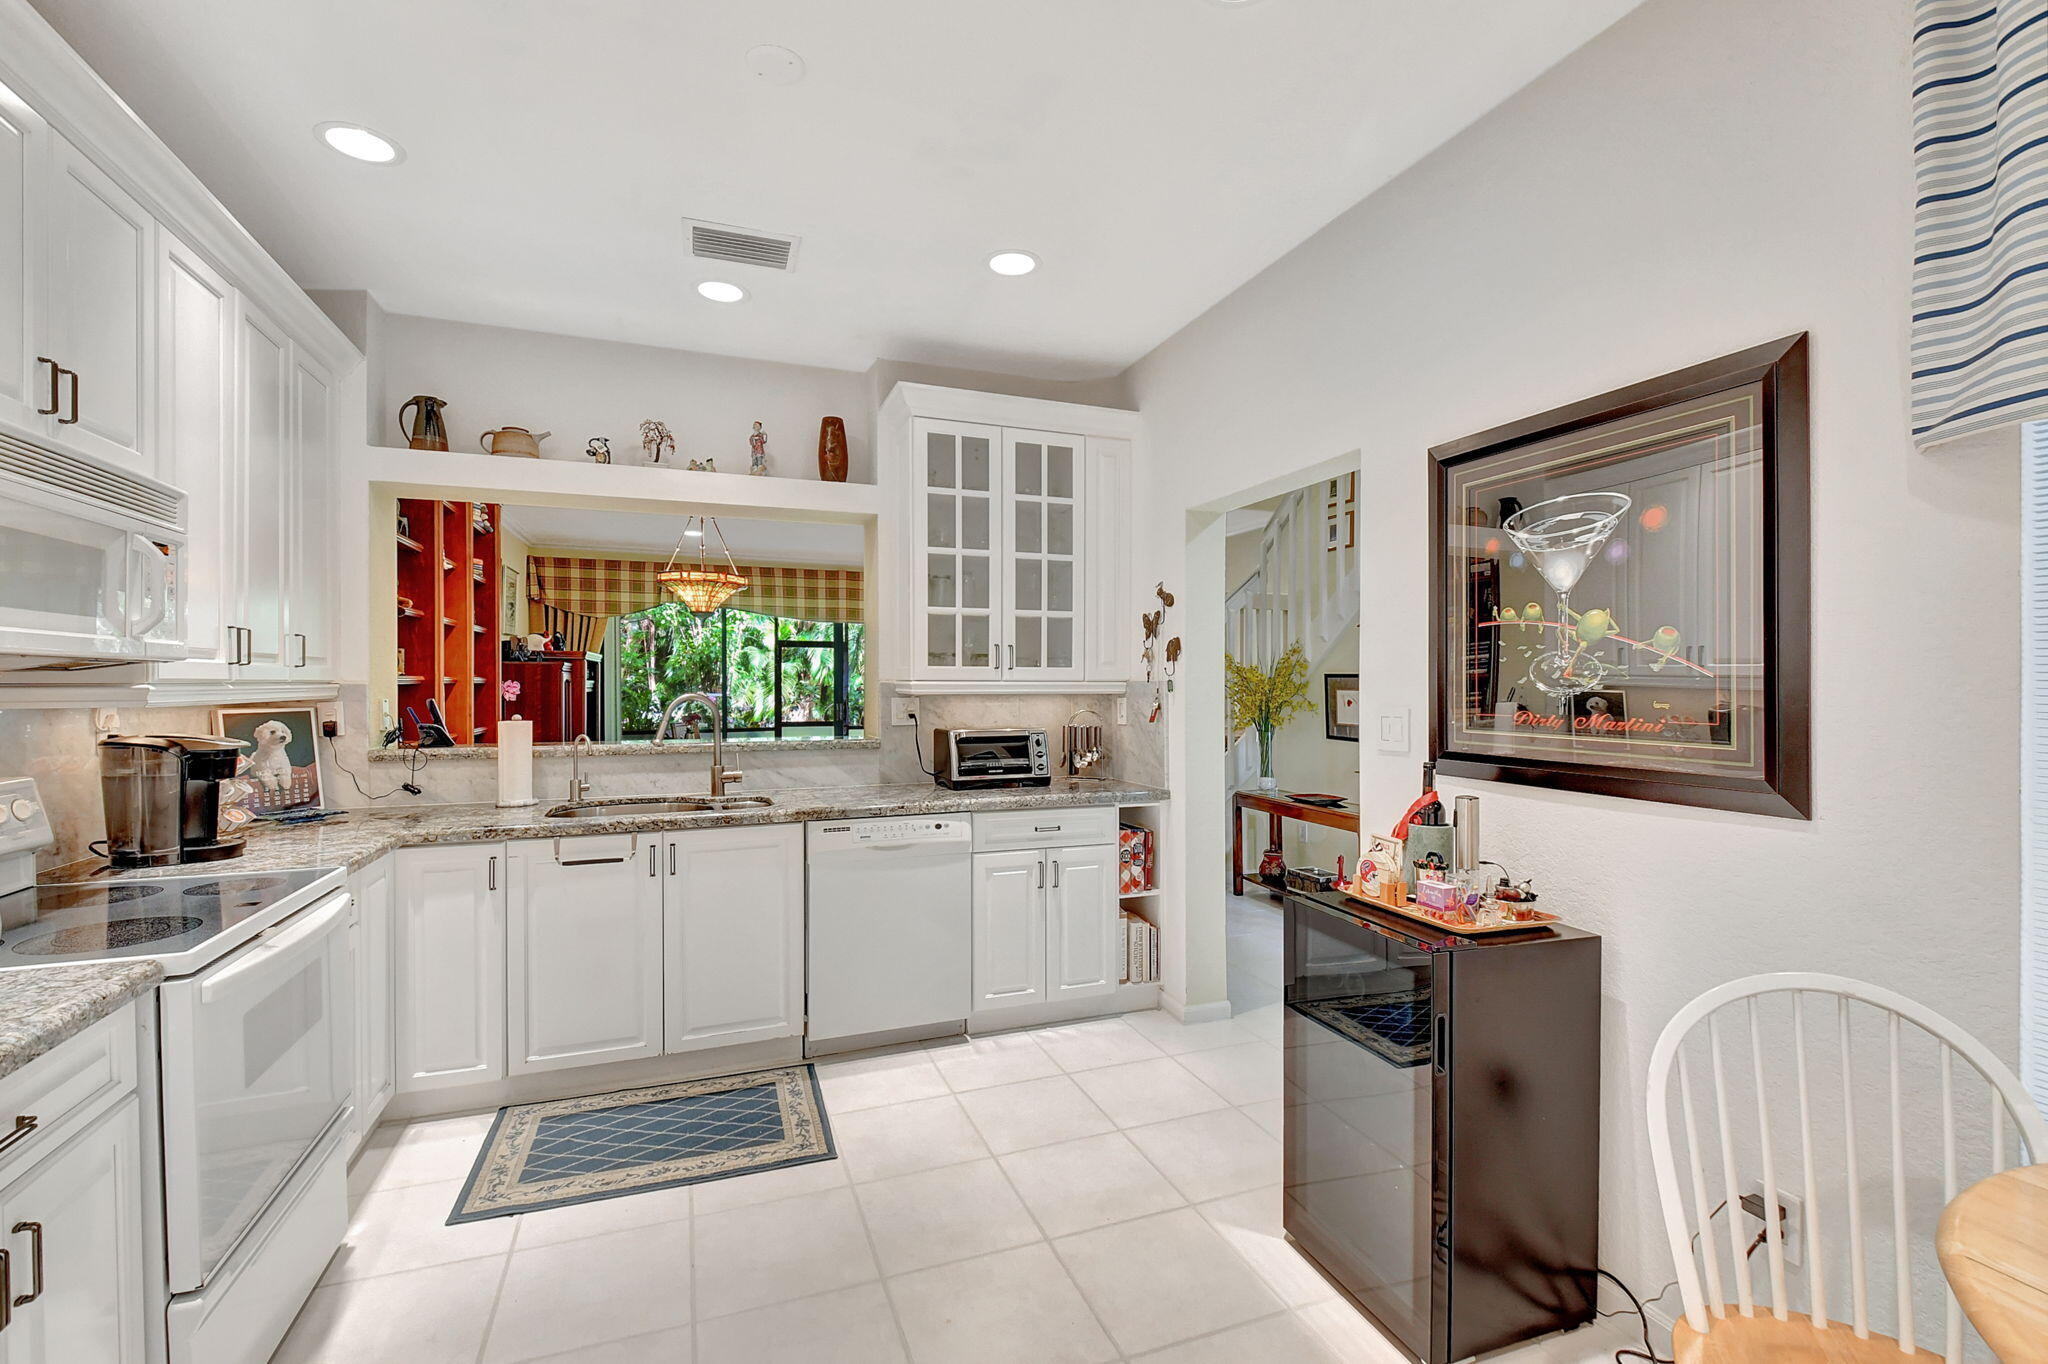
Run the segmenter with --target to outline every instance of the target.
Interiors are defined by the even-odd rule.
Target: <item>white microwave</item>
[[[186,551],[186,496],[173,487],[95,461],[54,451],[0,430],[0,670],[53,670],[187,658],[180,586]]]

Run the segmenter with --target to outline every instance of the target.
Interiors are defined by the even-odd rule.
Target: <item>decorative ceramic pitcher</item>
[[[446,429],[441,415],[447,405],[444,399],[427,395],[416,395],[401,405],[398,415],[402,432],[406,433],[409,449],[444,451],[449,449]],[[407,410],[417,407],[408,430],[405,414]]]

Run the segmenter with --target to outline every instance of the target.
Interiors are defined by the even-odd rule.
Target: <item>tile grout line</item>
[[[875,1281],[883,1294],[898,1341],[906,1361],[915,1360],[903,1321],[888,1287],[888,1276],[884,1273],[877,1245],[857,1191],[849,1184],[847,1191],[863,1233],[876,1274]]]
[[[1128,1355],[1109,1328],[1085,1290],[1073,1276],[1071,1270],[1059,1253],[1053,1238],[1023,1196],[1000,1158],[993,1158],[997,1171],[1040,1235],[1041,1241],[1053,1256],[1067,1282],[1081,1300],[1106,1341],[1110,1343],[1118,1361],[1128,1360]]]

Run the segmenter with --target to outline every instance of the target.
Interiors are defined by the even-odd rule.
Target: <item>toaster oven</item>
[[[1051,782],[1047,735],[1043,729],[938,729],[934,733],[934,775],[940,785],[953,789],[1004,787],[1047,787]]]

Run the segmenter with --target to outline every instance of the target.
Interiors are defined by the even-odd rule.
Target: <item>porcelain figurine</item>
[[[750,459],[749,474],[755,476],[766,476],[770,472],[766,438],[761,421],[755,421],[752,425],[752,432],[749,438]]]
[[[590,438],[586,446],[586,455],[594,462],[600,464],[612,464],[612,458],[609,439],[601,437]]]
[[[664,423],[649,418],[640,424],[640,434],[643,451],[649,464],[660,464],[664,456],[673,456],[676,449],[674,437]]]
[[[715,459],[707,459],[701,461],[694,459],[690,460],[687,467],[693,471],[716,472]]]

